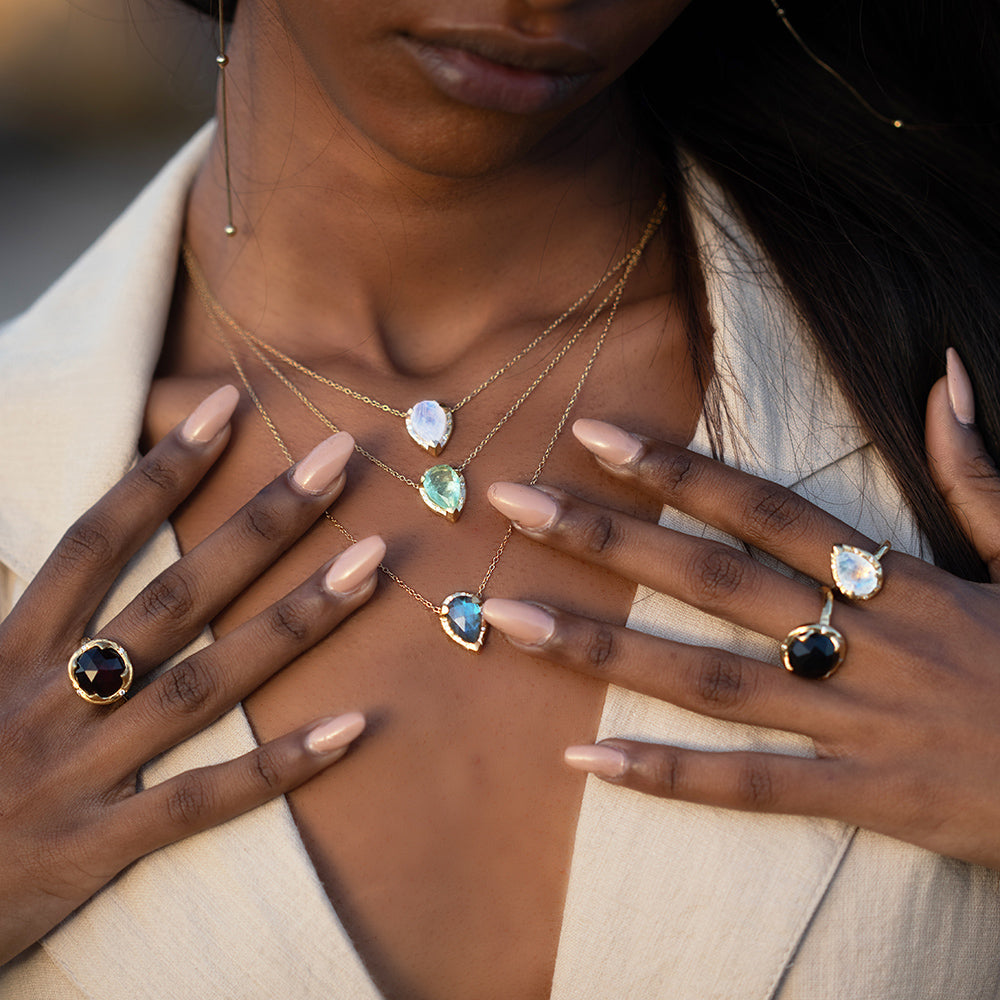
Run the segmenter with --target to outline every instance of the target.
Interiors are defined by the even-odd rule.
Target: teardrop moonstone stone
[[[831,565],[834,581],[843,595],[851,599],[865,600],[877,594],[882,585],[882,571],[879,563],[872,554],[852,546],[836,545],[833,550]]]
[[[479,651],[482,645],[486,629],[486,624],[482,615],[482,603],[480,597],[466,592],[458,592],[447,597],[441,606],[440,615],[443,629],[452,640],[472,651]]]
[[[435,400],[424,400],[414,404],[406,414],[405,423],[407,431],[411,437],[419,446],[432,454],[437,455],[443,450],[452,433],[453,421],[452,414]]]
[[[419,489],[421,496],[428,507],[451,521],[456,521],[464,505],[466,497],[466,485],[461,473],[449,465],[443,464],[429,468],[424,472]]]

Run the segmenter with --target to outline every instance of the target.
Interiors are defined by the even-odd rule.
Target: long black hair
[[[782,5],[803,41],[882,113],[920,127],[897,129],[870,113],[845,86],[808,55],[782,24],[769,0],[695,0],[626,76],[642,132],[664,165],[675,224],[670,231],[693,357],[707,389],[711,374],[711,331],[702,306],[691,222],[687,214],[678,149],[687,150],[721,184],[770,258],[858,419],[890,468],[939,564],[968,578],[987,580],[984,567],[932,483],[924,450],[923,428],[927,391],[943,372],[946,346],[957,348],[975,384],[978,424],[993,455],[1000,454],[1000,18],[997,0],[839,0],[835,3],[789,0]],[[209,13],[218,13],[217,0],[184,0]],[[231,18],[237,0],[224,0],[224,13]]]

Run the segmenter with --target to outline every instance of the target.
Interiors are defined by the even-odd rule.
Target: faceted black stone
[[[85,693],[102,698],[111,697],[120,690],[127,668],[125,663],[116,650],[94,646],[83,651],[77,657],[73,672],[77,683]]]
[[[789,643],[787,651],[787,659],[792,671],[797,675],[811,679],[821,679],[837,666],[839,657],[837,646],[832,637],[816,632],[803,636],[792,639]]]

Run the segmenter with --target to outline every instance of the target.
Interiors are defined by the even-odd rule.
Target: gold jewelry
[[[597,281],[529,343],[457,402],[449,406],[434,400],[421,400],[404,411],[324,376],[289,357],[240,325],[212,294],[196,259],[188,246],[184,246],[184,258],[188,273],[207,311],[229,327],[248,345],[265,352],[284,364],[338,392],[404,421],[405,428],[411,439],[423,449],[436,456],[443,451],[453,431],[455,414],[538,346],[576,312],[615,274],[624,268],[642,252],[649,237],[645,233],[642,239],[606,271]],[[584,331],[584,325],[517,402],[506,418],[521,405]],[[651,219],[662,218],[666,201],[661,195]],[[590,324],[614,293],[614,288],[586,323]]]
[[[434,614],[439,620],[446,635],[464,648],[477,653],[486,636],[486,624],[481,611],[484,592],[512,534],[513,528],[508,525],[477,590],[473,592],[457,591],[449,595],[438,605],[431,602],[384,564],[379,565],[382,572],[415,600]],[[607,337],[621,301],[627,279],[638,262],[641,249],[629,262],[621,279],[616,284],[607,320],[561,414],[554,430],[529,481],[531,486],[537,482]],[[289,465],[294,464],[294,459],[273,420],[255,391],[235,353],[231,351],[229,356],[244,387]],[[662,220],[663,211],[660,205],[648,223],[643,239],[638,246],[644,248]],[[327,510],[323,515],[353,544],[356,537]],[[328,430],[336,431],[336,427],[308,401],[310,411],[321,418]],[[297,393],[304,402],[305,397]]]
[[[98,638],[85,640],[68,661],[67,669],[72,687],[80,697],[92,704],[101,705],[110,705],[125,698],[133,679],[133,669],[129,656],[122,646],[111,640]]]
[[[834,545],[831,554],[831,570],[836,587],[841,594],[848,598],[862,601],[871,599],[881,590],[883,583],[883,570],[880,560],[891,549],[891,544],[887,539],[874,554],[853,546],[842,544]]]
[[[418,483],[380,459],[357,442],[355,448],[367,460],[418,492],[427,507],[451,522],[456,522],[466,502],[467,490],[464,474],[467,467],[530,396],[610,303],[617,303],[631,273],[661,222],[665,211],[665,199],[661,196],[638,243],[615,265],[582,297],[538,337],[463,399],[450,412],[465,404],[539,343],[614,273],[624,266],[622,275],[603,299],[527,388],[511,405],[462,462],[455,465],[443,463],[427,468]],[[385,411],[407,416],[380,403],[330,380],[267,344],[235,322],[212,295],[200,267],[189,246],[185,245],[183,251],[185,265],[193,285],[235,368],[245,381],[245,375],[232,346],[220,324],[220,319],[228,324],[263,365],[283,384],[333,433],[339,429],[274,363],[268,355],[277,358],[295,370]],[[605,335],[614,317],[615,304],[609,313],[604,331]],[[440,405],[432,401],[423,401],[418,407],[427,404]],[[448,413],[449,434],[452,418]]]
[[[219,19],[218,34],[219,52],[215,59],[219,69],[221,106],[222,112],[220,125],[223,148],[224,166],[227,206],[227,223],[224,231],[227,236],[232,237],[237,232],[233,219],[228,123],[228,106],[226,72],[229,61],[225,48],[224,0],[218,0],[218,11]]]
[[[839,668],[846,654],[846,641],[842,634],[830,625],[833,603],[833,590],[823,586],[822,591],[825,596],[825,604],[818,623],[799,627],[791,631],[781,645],[781,657],[785,669],[801,677],[814,680],[828,678]]]
[[[815,54],[802,38],[790,22],[785,11],[778,0],[770,0],[777,15],[786,29],[799,46],[812,61],[832,77],[853,96],[856,101],[872,116],[895,129],[914,129],[922,127],[909,124],[900,119],[891,117],[880,112],[870,104],[856,88],[851,84],[835,69]]]

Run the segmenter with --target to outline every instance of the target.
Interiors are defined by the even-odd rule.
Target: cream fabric
[[[748,815],[650,799],[589,779],[580,816],[552,997],[556,1000],[664,997],[673,1000],[846,1000],[951,996],[974,1000],[998,996],[1000,928],[997,875],[829,821]],[[0,997],[63,1000],[243,1000],[279,996],[297,1000],[377,1000],[378,995],[319,883],[283,800],[141,860],[30,951],[0,971]],[[0,334],[0,612],[14,600],[71,521],[112,484],[133,460],[147,388],[158,356],[176,268],[185,194],[210,140],[207,128],[169,164],[136,203],[35,307]],[[889,537],[901,550],[918,551],[920,542],[884,470],[814,361],[772,278],[712,187],[692,170],[695,209],[717,338],[718,379],[739,433],[730,444],[730,460],[796,489],[874,537]],[[791,735],[720,723],[612,687],[600,731],[713,749],[747,747],[809,755],[809,741]],[[643,589],[634,601],[629,624],[648,631],[774,658],[775,644]],[[254,744],[241,708],[146,768],[146,783],[244,752]],[[133,562],[98,616],[104,621],[177,553],[173,533],[165,527]],[[660,521],[698,534],[710,530],[667,509]],[[700,427],[693,447],[707,451],[706,431]]]

